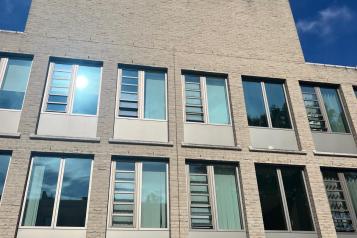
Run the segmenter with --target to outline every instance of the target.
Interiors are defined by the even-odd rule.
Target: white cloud
[[[297,27],[301,32],[317,34],[321,36],[326,36],[331,34],[334,32],[334,28],[340,24],[350,22],[353,18],[353,12],[349,8],[345,6],[339,7],[329,7],[323,10],[321,10],[315,18],[311,20],[299,20],[297,23]]]

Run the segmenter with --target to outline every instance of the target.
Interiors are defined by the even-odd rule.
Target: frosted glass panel
[[[166,120],[166,102],[165,77],[165,73],[159,72],[155,72],[145,71],[145,86],[144,113],[144,117],[148,119],[153,119]]]
[[[207,77],[206,81],[207,91],[208,111],[209,119],[209,123],[218,124],[229,124],[230,122],[229,115],[228,102],[226,86],[226,80],[223,78],[219,78]]]

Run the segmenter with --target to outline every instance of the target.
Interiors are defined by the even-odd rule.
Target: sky
[[[290,3],[304,54],[306,62],[350,66],[357,67],[357,0],[290,0]]]
[[[306,62],[350,66],[357,67],[357,0],[290,0],[291,6]],[[31,0],[0,0],[0,30],[18,31],[23,32],[25,28],[29,10],[31,4]],[[255,0],[258,1],[266,1],[264,0]]]

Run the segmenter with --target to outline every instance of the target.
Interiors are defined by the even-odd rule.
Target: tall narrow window
[[[0,108],[5,109],[17,110],[21,110],[23,105],[24,98],[27,87],[29,77],[32,63],[32,59],[17,57],[11,57],[9,58],[0,58]]]
[[[120,117],[144,119],[155,120],[166,120],[166,73],[162,71],[149,69],[142,69],[130,67],[128,68],[123,68],[119,70],[119,105],[118,116]]]
[[[302,169],[294,167],[278,167],[262,165],[256,165],[256,169],[259,192],[263,215],[265,230],[277,230],[300,231],[312,231],[314,230],[311,212],[307,195],[303,171]]]
[[[248,122],[249,126],[265,127],[274,128],[282,128],[291,129],[292,127],[288,105],[286,99],[284,84],[279,82],[265,81],[257,78],[243,77],[243,86]]]
[[[101,77],[101,66],[94,64],[75,64],[63,61],[51,62],[50,65],[49,75],[47,85],[47,94],[44,109],[45,112],[66,113],[84,115],[97,115],[99,96]]]
[[[3,194],[6,179],[9,165],[10,161],[10,155],[4,154],[0,154],[0,202]]]
[[[110,226],[116,228],[122,228],[143,229],[147,228],[154,229],[166,229],[168,226],[168,203],[167,162],[148,161],[120,160],[113,161],[112,202],[110,212]]]
[[[224,77],[210,76],[201,76],[194,74],[184,74],[185,96],[185,113],[187,122],[193,122],[213,124],[230,124],[230,116],[227,85],[227,81]]]
[[[356,216],[357,210],[357,171],[340,171],[329,169],[323,169],[322,172],[324,180],[327,195],[330,205],[332,216],[335,226],[336,232],[357,232],[357,220]]]
[[[188,164],[189,178],[190,202],[191,228],[196,229],[233,230],[242,230],[243,226],[238,179],[238,169],[236,166],[224,165],[211,165],[191,163]]]
[[[333,87],[323,86],[315,86],[302,84],[301,87],[306,110],[311,130],[314,131],[326,132],[349,133],[349,129],[346,117],[340,99],[339,94],[337,89]]]
[[[92,160],[83,158],[37,157],[32,158],[31,173],[26,196],[22,219],[22,226],[35,226],[58,227],[85,227],[88,199]]]

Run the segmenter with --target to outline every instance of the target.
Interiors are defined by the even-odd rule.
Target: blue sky
[[[20,31],[24,31],[31,3],[31,0],[0,0],[0,30]]]
[[[304,52],[305,60],[308,62],[330,64],[350,66],[357,66],[357,0],[290,0],[291,5],[301,44]]]

